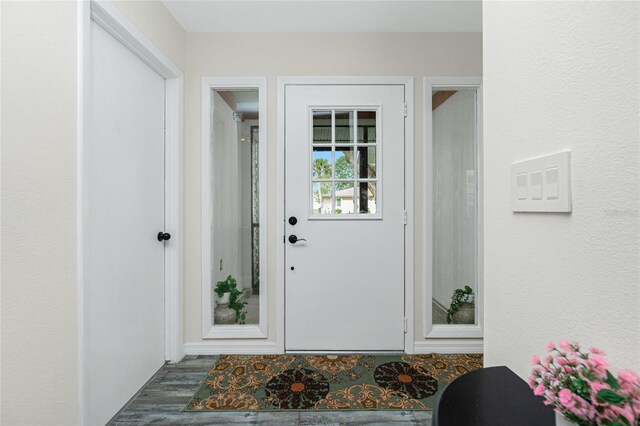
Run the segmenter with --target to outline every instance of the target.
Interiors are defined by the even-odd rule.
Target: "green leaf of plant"
[[[611,390],[607,389],[603,389],[597,392],[597,398],[603,402],[607,402],[615,405],[619,405],[624,401],[624,397],[623,397]]]
[[[609,370],[607,370],[607,377],[605,381],[611,388],[616,389],[620,389],[618,382],[615,377],[611,374]]]
[[[619,417],[622,422],[626,426],[632,426],[628,419],[625,417],[621,415]]]

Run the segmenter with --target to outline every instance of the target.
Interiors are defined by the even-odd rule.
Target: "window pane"
[[[357,194],[356,201],[357,209],[358,213],[363,214],[377,214],[377,197],[376,186],[377,186],[375,182],[357,182]]]
[[[349,147],[336,147],[335,152],[335,179],[354,179],[354,152],[353,148]]]
[[[466,285],[475,293],[477,282],[477,201],[476,166],[476,94],[474,90],[446,90],[433,93],[433,207],[433,324],[448,324],[447,311],[452,306],[452,296],[459,296],[461,302],[454,305],[460,308],[452,320],[453,324],[472,324],[476,322],[474,296],[456,293],[458,289],[464,291]]]
[[[312,200],[313,204],[312,209],[314,214],[321,215],[332,214],[332,184],[329,182],[314,182],[312,185]]]
[[[354,111],[335,111],[335,143],[353,143]]]
[[[331,147],[314,147],[312,157],[312,177],[315,179],[331,179],[332,175],[332,151]]]
[[[332,111],[313,111],[313,143],[319,143],[330,144],[332,140]]]
[[[358,171],[358,178],[376,178],[376,146],[366,146],[364,147],[358,147],[357,150],[358,154],[356,162]]]
[[[354,193],[354,181],[348,182],[336,182],[335,187],[335,191],[336,205],[335,214],[354,214],[355,211],[354,206],[354,201],[353,197]]]
[[[357,111],[358,131],[358,143],[376,143],[376,111]]]

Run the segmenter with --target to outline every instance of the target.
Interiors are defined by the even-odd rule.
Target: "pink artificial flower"
[[[615,414],[612,417],[617,419],[618,416],[622,416],[628,420],[630,424],[634,424],[634,418],[633,411],[629,405],[623,407],[617,406],[613,406],[609,409]]]
[[[639,384],[640,380],[640,378],[634,371],[628,370],[621,370],[619,371],[618,372],[618,376],[621,381],[626,382],[632,384]]]
[[[566,352],[570,352],[572,349],[569,342],[565,340],[560,340],[558,344],[558,345],[562,351]]]
[[[560,357],[555,360],[557,364],[562,366],[568,363],[568,360],[565,358]]]
[[[595,347],[590,347],[589,349],[591,353],[599,355],[606,355],[605,351],[602,350],[602,349]]]
[[[609,366],[609,362],[605,359],[599,356],[594,356],[589,358],[592,362],[594,366],[599,367],[606,368]]]
[[[572,402],[572,393],[569,389],[563,388],[558,394],[559,400],[562,405],[566,407],[570,407]]]
[[[592,382],[591,385],[591,391],[595,394],[600,390],[608,388],[609,387],[605,384],[601,382]]]
[[[544,385],[540,384],[533,390],[534,395],[539,396],[540,396],[544,395],[545,391]]]
[[[555,343],[553,341],[549,341],[546,345],[546,347],[547,351],[551,351],[555,349]]]
[[[540,359],[538,355],[534,355],[531,360],[531,364],[534,365],[538,365],[540,363]]]

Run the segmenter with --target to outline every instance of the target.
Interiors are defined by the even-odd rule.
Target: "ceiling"
[[[480,0],[465,1],[457,0],[439,1],[421,0],[258,0],[164,0],[164,4],[187,32],[482,32],[482,4]]]
[[[229,93],[234,97],[236,102],[236,106],[235,111],[244,113],[251,112],[257,113],[259,109],[259,95],[258,90],[244,90],[242,91],[230,91]]]

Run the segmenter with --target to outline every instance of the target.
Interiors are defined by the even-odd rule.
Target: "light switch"
[[[516,212],[571,212],[570,167],[570,150],[511,164],[512,210]]]
[[[535,171],[530,173],[529,172],[530,184],[530,199],[535,200],[542,200],[542,171]]]
[[[527,199],[528,191],[527,192],[528,185],[528,180],[527,173],[521,173],[516,176],[517,182],[517,199],[520,200],[525,200]]]
[[[544,191],[546,199],[551,200],[558,199],[559,195],[558,178],[558,167],[553,167],[545,170],[545,178]]]

